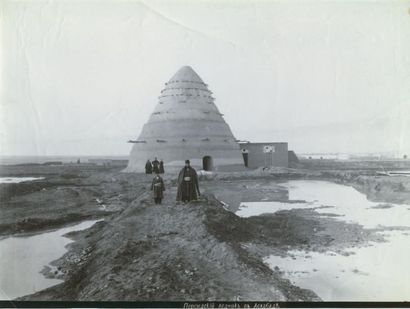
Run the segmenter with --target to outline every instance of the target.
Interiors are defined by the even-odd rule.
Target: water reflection
[[[243,202],[261,201],[289,201],[289,191],[287,187],[278,182],[266,181],[264,182],[260,180],[256,181],[245,181],[225,182],[222,186],[217,183],[212,182],[204,183],[204,187],[212,193],[219,200],[224,202],[229,205],[229,209],[235,213]]]
[[[382,234],[386,236],[387,242],[381,243],[373,243],[367,247],[346,249],[354,254],[346,256],[332,252],[320,253],[316,252],[290,251],[290,257],[269,256],[264,260],[273,269],[278,266],[284,272],[284,276],[292,281],[295,285],[312,290],[318,294],[323,300],[332,301],[399,301],[410,300],[410,231],[410,216],[409,205],[405,205],[389,203],[378,203],[367,200],[366,196],[351,187],[323,181],[299,181],[290,181],[285,185],[289,192],[289,202],[243,202],[236,214],[246,217],[275,212],[282,210],[314,208],[319,214],[332,213],[338,215],[333,219],[360,224],[366,228],[379,228],[383,230]]]
[[[392,203],[380,203],[369,201],[365,195],[359,192],[352,187],[333,183],[325,181],[316,181],[297,180],[290,181],[286,184],[289,194],[289,201],[281,202],[243,202],[236,214],[243,217],[247,217],[267,213],[273,213],[281,210],[285,210],[305,208],[314,208],[319,213],[332,213],[337,215],[336,219],[359,224],[367,228],[376,228],[382,226],[396,226],[410,227],[410,213],[408,210],[409,205],[396,204]]]
[[[32,181],[37,180],[44,179],[44,177],[0,177],[0,184],[3,183],[16,183]]]
[[[33,293],[57,284],[62,282],[62,280],[52,279],[45,278],[40,272],[44,266],[49,264],[50,262],[59,258],[67,251],[65,247],[71,240],[62,235],[72,231],[87,229],[93,225],[96,221],[92,221],[87,221],[51,232],[44,233],[27,237],[11,237],[0,240],[0,299],[7,300]]]
[[[385,232],[389,242],[375,243],[371,246],[367,247],[348,249],[356,253],[349,256],[340,255],[332,252],[321,253],[315,252],[309,252],[306,259],[307,253],[303,251],[294,251],[288,252],[293,256],[284,258],[276,256],[270,256],[264,260],[272,269],[278,267],[285,272],[284,276],[297,286],[313,290],[321,298],[326,301],[408,301],[410,297],[410,262],[409,237],[399,231]]]

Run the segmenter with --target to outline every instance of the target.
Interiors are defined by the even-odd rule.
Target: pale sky
[[[216,104],[238,140],[287,142],[297,152],[394,152],[410,155],[410,1],[220,1],[156,0],[144,1],[81,1],[23,1],[2,0],[1,5],[1,124],[0,155],[127,155],[133,146],[127,140],[136,139],[156,104],[164,84],[182,65],[189,65],[198,73],[214,94]]]

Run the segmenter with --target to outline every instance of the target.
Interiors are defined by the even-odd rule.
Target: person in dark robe
[[[152,160],[152,167],[153,173],[159,174],[159,167],[160,163],[157,158],[156,156],[153,162]]]
[[[159,175],[157,172],[155,176],[153,179],[151,187],[151,191],[153,191],[153,195],[155,204],[161,204],[163,197],[163,191],[165,191],[165,186],[163,180]]]
[[[196,200],[198,196],[200,196],[199,186],[197,173],[196,173],[195,169],[190,166],[190,161],[186,159],[185,165],[180,172],[178,178],[178,182],[177,201],[181,201],[185,203],[194,200]]]
[[[159,172],[160,174],[164,174],[164,163],[162,159],[161,159],[159,163]]]
[[[148,174],[152,174],[152,165],[149,159],[148,159],[145,165],[145,173]]]

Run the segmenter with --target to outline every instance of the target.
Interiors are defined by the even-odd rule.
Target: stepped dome
[[[158,102],[148,121],[144,126],[130,153],[129,162],[126,171],[131,172],[143,171],[147,160],[152,160],[156,157],[164,160],[165,167],[182,167],[186,159],[191,160],[191,165],[197,168],[209,170],[228,165],[243,165],[243,160],[240,148],[229,127],[216,106],[211,92],[208,87],[191,67],[184,66],[167,82],[159,97]]]

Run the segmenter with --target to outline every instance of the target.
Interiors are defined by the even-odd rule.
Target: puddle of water
[[[316,209],[317,213],[332,213],[338,215],[335,219],[363,225],[366,228],[373,228],[381,226],[402,226],[409,227],[410,223],[410,214],[407,209],[408,205],[389,203],[379,203],[369,201],[365,195],[356,190],[352,187],[324,181],[315,181],[295,180],[282,185],[286,186],[289,192],[289,200],[307,201],[306,203],[300,202],[295,203],[277,202],[249,202],[241,203],[241,207],[236,213],[238,216],[245,217],[260,215],[264,213],[274,213],[281,210],[286,210],[327,206],[332,206],[328,207]]]
[[[387,171],[388,174],[392,176],[405,176],[410,177],[410,171]]]
[[[349,256],[344,256],[329,252],[325,253],[294,251],[288,252],[297,259],[290,257],[283,258],[276,256],[270,256],[264,260],[272,269],[276,266],[285,272],[284,276],[297,286],[312,290],[325,301],[408,301],[410,297],[410,244],[409,237],[396,231],[386,233],[390,242],[382,243],[374,243],[371,247],[355,248],[350,249],[356,253]],[[305,258],[307,254],[312,258]]]
[[[9,300],[26,295],[31,294],[62,282],[62,280],[52,279],[45,278],[40,272],[44,266],[49,264],[50,262],[59,258],[67,251],[65,246],[73,241],[63,236],[65,234],[72,231],[83,230],[92,226],[97,220],[83,222],[79,224],[64,228],[54,231],[26,237],[11,237],[0,240],[0,300]]]
[[[44,179],[44,177],[0,177],[0,184],[3,183],[16,183],[32,181],[37,180]]]
[[[305,203],[295,203],[275,202],[271,202],[273,201],[267,202],[263,201],[261,202],[248,202],[242,203],[239,209],[235,214],[241,217],[247,217],[256,216],[269,213],[274,213],[278,211],[284,210],[297,209],[306,208],[310,208],[315,207],[311,204]],[[312,205],[309,207],[307,206]]]
[[[387,242],[381,243],[372,243],[370,247],[356,248],[347,248],[346,250],[355,254],[345,256],[330,252],[324,253],[296,251],[289,251],[290,257],[269,256],[264,261],[273,269],[277,266],[284,272],[284,276],[298,286],[313,290],[324,300],[329,301],[402,301],[410,299],[410,236],[408,231],[398,230],[382,232],[386,237]],[[386,227],[400,227],[410,228],[410,213],[408,209],[409,205],[404,205],[388,203],[377,203],[367,200],[366,196],[351,187],[323,181],[298,181],[290,181],[285,185],[289,191],[289,200],[299,201],[295,203],[277,202],[264,202],[242,203],[237,215],[246,217],[284,210],[328,206],[314,209],[320,214],[331,213],[339,215],[333,219],[362,224],[365,228]]]

